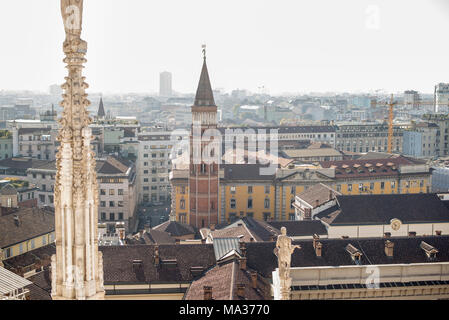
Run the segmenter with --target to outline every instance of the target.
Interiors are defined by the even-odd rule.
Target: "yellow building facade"
[[[224,165],[220,173],[220,215],[222,223],[228,222],[245,217],[252,217],[257,220],[293,220],[295,216],[295,210],[292,204],[295,200],[295,196],[313,185],[320,183],[325,184],[344,195],[412,193],[430,193],[431,179],[431,171],[428,166],[400,157],[399,158],[369,161],[365,160],[357,161],[337,161],[323,163],[319,166],[301,166],[286,168],[278,168],[273,175],[262,176],[250,167],[255,165]],[[188,205],[188,171],[174,170],[171,180],[172,186],[172,219],[184,223],[189,223]],[[225,170],[233,170],[232,175]]]

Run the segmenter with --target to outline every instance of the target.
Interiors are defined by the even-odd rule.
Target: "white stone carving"
[[[52,296],[53,300],[64,299],[104,299],[103,272],[102,258],[99,258],[97,233],[98,215],[98,188],[95,167],[95,157],[90,145],[92,135],[89,126],[91,120],[86,109],[90,104],[85,91],[88,87],[82,74],[83,65],[86,61],[84,57],[87,51],[87,43],[80,38],[81,34],[83,6],[83,0],[61,0],[61,10],[65,28],[66,38],[63,47],[66,56],[64,61],[67,65],[68,74],[62,87],[64,91],[61,107],[65,108],[59,121],[61,127],[57,138],[60,144],[56,158],[57,171],[55,185],[55,215],[56,255],[52,257]]]

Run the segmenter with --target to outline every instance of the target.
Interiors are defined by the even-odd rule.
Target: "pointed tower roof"
[[[209,76],[206,62],[206,58],[204,55],[204,60],[200,78],[195,100],[194,106],[199,107],[216,107],[213,94]]]
[[[98,115],[97,113],[98,118],[104,118],[106,114],[105,113],[103,102],[102,98],[100,98],[99,108],[98,111]]]

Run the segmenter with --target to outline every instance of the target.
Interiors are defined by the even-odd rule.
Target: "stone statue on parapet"
[[[67,55],[67,53],[83,53],[87,52],[87,43],[81,39],[82,24],[83,4],[83,0],[61,0],[61,11],[63,19],[66,36],[66,39],[64,43],[64,51]]]
[[[291,283],[290,273],[291,263],[291,256],[296,249],[301,249],[301,247],[297,245],[292,245],[292,238],[288,237],[286,228],[282,226],[281,231],[281,235],[278,236],[276,244],[276,248],[274,249],[274,253],[278,259],[278,264],[279,274],[281,289],[281,300],[289,300],[290,289]]]

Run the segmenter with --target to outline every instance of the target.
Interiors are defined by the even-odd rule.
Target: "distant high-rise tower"
[[[435,86],[434,97],[434,108],[436,113],[445,113],[449,112],[449,83],[439,83],[439,84]]]
[[[165,71],[165,72],[160,73],[160,88],[159,95],[162,97],[171,97],[172,95],[172,74],[169,72]]]
[[[217,109],[211,87],[206,61],[205,55],[199,83],[194,104],[191,109],[192,111],[192,130],[190,140],[190,161],[189,180],[190,200],[189,221],[190,225],[200,228],[207,227],[219,223],[219,188],[218,159],[220,155],[218,151],[209,151],[210,141],[204,141],[201,138],[207,129],[217,129]],[[217,158],[214,162],[206,161],[202,157],[205,153],[205,149],[207,153],[211,153],[211,159]]]

